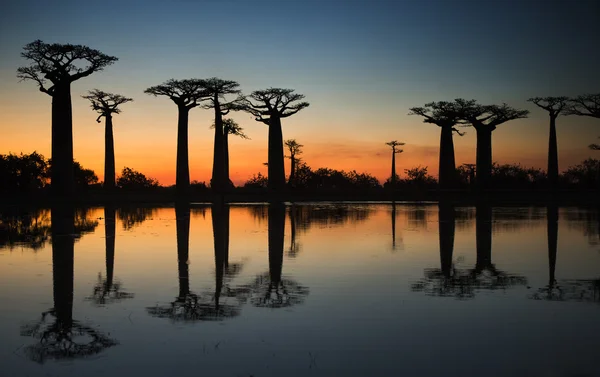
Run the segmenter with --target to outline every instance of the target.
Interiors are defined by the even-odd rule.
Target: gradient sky
[[[96,171],[102,181],[104,132],[87,102],[79,96],[94,88],[133,97],[135,102],[122,106],[123,113],[114,118],[117,171],[127,166],[159,179],[165,185],[175,181],[176,107],[168,98],[147,96],[143,90],[171,78],[206,78],[214,76],[238,81],[244,93],[269,87],[295,88],[312,106],[283,121],[284,139],[295,138],[305,146],[304,160],[313,168],[323,167],[370,172],[383,181],[389,175],[390,154],[384,142],[396,139],[407,143],[397,162],[401,177],[405,168],[421,165],[437,176],[439,128],[408,114],[410,108],[431,101],[474,98],[483,103],[505,103],[533,111],[529,119],[507,123],[494,132],[494,159],[500,163],[519,162],[526,166],[545,167],[548,141],[548,114],[525,101],[531,96],[568,95],[600,92],[599,54],[596,37],[600,34],[600,2],[579,0],[465,1],[430,0],[426,1],[337,0],[273,1],[214,0],[198,1],[22,1],[2,2],[0,15],[0,153],[37,151],[50,158],[50,97],[38,91],[34,82],[18,82],[15,69],[29,63],[19,56],[24,45],[38,38],[49,43],[83,44],[119,58],[119,62],[72,85],[75,159]],[[267,128],[247,114],[237,113],[231,116],[244,128],[252,140],[230,140],[231,177],[238,185],[257,172],[267,173],[262,163],[267,161]],[[591,156],[600,157],[585,147],[600,136],[600,119],[563,116],[558,123],[560,170]],[[212,165],[212,112],[194,108],[190,115],[190,178],[209,182]],[[457,163],[473,163],[475,158],[475,133],[469,128],[465,137],[455,137]]]

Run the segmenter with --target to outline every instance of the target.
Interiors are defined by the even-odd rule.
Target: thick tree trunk
[[[451,275],[452,269],[452,262],[455,233],[455,209],[451,204],[443,203],[439,203],[439,238],[440,256],[441,270],[444,277],[448,279]]]
[[[477,137],[476,158],[476,177],[478,188],[484,190],[490,188],[490,183],[492,167],[492,130],[485,127],[476,128]]]
[[[396,175],[395,156],[396,154],[394,149],[392,149],[392,155],[391,174],[391,179],[392,187],[395,187],[396,183]]]
[[[104,211],[105,223],[105,236],[106,258],[106,292],[110,291],[113,282],[114,272],[115,244],[116,228],[115,207],[105,207]]]
[[[51,228],[52,252],[53,274],[53,285],[54,307],[56,318],[61,327],[68,329],[72,326],[73,287],[74,271],[74,240],[73,235],[75,231],[74,222],[74,209],[68,205],[63,207],[53,207],[51,210]]]
[[[556,122],[556,116],[551,115],[550,118],[549,146],[548,153],[548,177],[550,186],[553,190],[557,187],[559,170],[558,165],[558,150],[557,145]]]
[[[176,185],[177,191],[184,194],[188,192],[190,182],[189,163],[188,140],[188,129],[189,109],[182,105],[178,107],[178,124],[177,147],[176,178]]]
[[[269,262],[269,269],[270,279],[272,284],[277,284],[281,281],[282,273],[284,243],[285,223],[285,206],[281,203],[271,203],[268,208],[268,240]]]
[[[442,190],[455,188],[456,180],[456,174],[455,157],[452,131],[452,127],[441,127],[440,149],[439,164],[439,185]]]
[[[114,189],[115,185],[115,163],[114,140],[113,133],[112,116],[109,114],[105,116],[105,156],[104,179],[104,188],[108,190]]]
[[[558,208],[555,206],[547,206],[547,230],[548,248],[549,270],[549,287],[553,287],[556,281],[555,278],[555,271],[557,255],[558,224]]]
[[[477,204],[476,211],[476,265],[475,269],[478,274],[485,270],[493,269],[491,252],[492,250],[492,209],[490,205],[483,203],[485,204]]]
[[[224,181],[225,187],[231,187],[232,185],[230,178],[229,171],[229,159],[228,138],[229,135],[226,131],[223,136],[223,144],[224,166]]]
[[[57,197],[70,198],[74,192],[75,188],[74,179],[73,154],[72,110],[70,88],[70,83],[64,83],[55,85],[55,90],[52,97],[52,161],[51,184],[53,195]]]
[[[189,286],[189,269],[188,265],[189,255],[189,241],[190,219],[190,208],[186,205],[179,205],[175,207],[176,221],[177,245],[178,268],[179,282],[179,300],[185,299],[186,296],[190,293]]]
[[[212,189],[217,192],[222,192],[225,187],[224,176],[224,131],[221,110],[217,95],[213,98],[215,113],[215,132],[214,143],[213,166],[211,185]]]
[[[279,118],[271,116],[269,124],[268,149],[268,188],[272,190],[282,190],[285,186],[285,172],[284,163],[283,140],[281,122]]]

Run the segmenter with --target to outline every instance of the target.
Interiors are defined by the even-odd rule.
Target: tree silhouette
[[[295,186],[295,182],[296,172],[297,165],[300,160],[297,156],[303,153],[302,149],[305,145],[300,144],[294,139],[289,139],[284,141],[284,145],[288,148],[289,154],[288,158],[289,158],[291,162],[290,169],[290,173],[288,181],[288,185]]]
[[[100,114],[96,120],[99,124],[103,116],[105,119],[105,156],[104,179],[104,188],[109,189],[114,189],[115,185],[115,164],[114,143],[112,117],[113,114],[118,114],[122,111],[117,107],[123,104],[134,100],[118,94],[111,94],[95,89],[88,92],[88,95],[82,97],[90,101],[92,109]]]
[[[243,128],[236,122],[230,118],[222,118],[223,132],[223,143],[224,165],[224,179],[227,184],[231,187],[233,184],[230,179],[229,174],[229,156],[228,139],[229,135],[233,135],[238,136],[244,139],[251,139],[243,132]],[[216,123],[211,124],[211,129],[216,127]]]
[[[104,335],[94,328],[83,324],[73,319],[73,292],[74,242],[77,235],[81,233],[81,228],[75,220],[75,211],[69,206],[51,208],[53,287],[54,305],[52,309],[43,313],[41,320],[21,327],[21,336],[32,336],[40,341],[25,348],[25,354],[34,361],[42,363],[49,359],[74,359],[93,355],[119,343]],[[55,317],[52,322],[47,321],[50,316]]]
[[[73,166],[73,145],[71,91],[71,83],[101,70],[117,61],[117,57],[109,56],[86,46],[67,44],[48,44],[37,40],[24,46],[21,56],[31,62],[30,66],[17,68],[17,77],[22,80],[31,80],[36,82],[40,91],[52,97],[52,158],[54,165],[51,174],[52,189],[54,194],[69,197],[74,190]],[[48,80],[52,86],[47,87]]]
[[[567,114],[571,115],[586,116],[596,118],[600,118],[600,93],[595,94],[587,94],[581,95],[571,99],[569,108],[567,110]]]
[[[272,190],[282,190],[285,186],[285,174],[282,130],[281,123],[281,119],[295,114],[301,110],[309,106],[309,102],[300,102],[305,96],[301,94],[295,93],[293,89],[270,88],[265,90],[254,91],[250,94],[249,98],[245,98],[242,102],[242,109],[248,112],[254,116],[256,121],[262,122],[269,126],[268,147],[268,187]]]
[[[569,97],[535,97],[528,100],[549,113],[550,119],[549,145],[548,152],[548,176],[549,182],[552,188],[556,188],[558,181],[559,172],[558,161],[558,153],[556,127],[556,119],[561,115],[565,115],[569,101]]]
[[[457,182],[457,178],[453,138],[453,132],[456,132],[460,136],[464,135],[455,126],[461,121],[461,113],[458,111],[457,104],[452,102],[441,101],[428,103],[423,107],[414,107],[410,109],[409,115],[419,115],[425,118],[423,122],[434,124],[441,128],[439,164],[439,184],[441,189],[447,189],[454,188]]]
[[[405,145],[405,143],[396,141],[397,140],[392,140],[394,141],[387,142],[386,145],[390,146],[392,150],[392,155],[391,176],[390,181],[392,185],[392,187],[395,187],[397,178],[396,172],[395,155],[396,154],[402,153],[404,151],[401,149],[396,149],[396,147]]]
[[[527,117],[530,111],[512,108],[506,104],[498,105],[480,105],[474,100],[457,99],[455,102],[460,117],[466,125],[474,127],[477,135],[476,162],[476,178],[479,189],[485,189],[489,188],[492,166],[492,132],[500,125],[508,121]]]
[[[203,81],[203,87],[208,97],[208,104],[202,106],[206,109],[214,109],[215,114],[214,125],[215,131],[214,146],[213,167],[211,183],[211,188],[219,193],[229,185],[229,170],[226,164],[225,145],[227,137],[224,129],[223,116],[227,115],[230,111],[239,109],[241,99],[239,87],[238,83],[234,81],[224,80],[214,77]],[[225,95],[239,95],[233,101],[227,101]]]
[[[600,150],[600,144],[590,144],[588,147],[589,149],[594,150]]]
[[[189,111],[194,108],[200,105],[201,101],[207,99],[209,95],[206,90],[204,80],[196,79],[191,79],[177,80],[171,79],[162,84],[145,89],[144,93],[156,96],[167,96],[178,106],[177,149],[176,176],[176,187],[179,192],[188,193],[190,183],[188,143],[188,129]]]

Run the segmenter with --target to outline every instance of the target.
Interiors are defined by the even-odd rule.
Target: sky
[[[19,82],[15,70],[29,63],[20,56],[24,45],[37,39],[50,43],[82,44],[119,58],[118,62],[72,84],[74,158],[102,178],[104,159],[104,130],[83,95],[94,88],[134,98],[113,118],[117,172],[127,165],[166,184],[175,183],[177,108],[168,98],[145,95],[144,89],[171,79],[218,77],[239,82],[244,94],[270,87],[291,88],[305,95],[310,107],[283,121],[283,139],[294,138],[304,146],[303,160],[310,166],[369,172],[383,181],[390,175],[391,150],[384,143],[391,140],[405,141],[404,152],[397,156],[397,170],[402,177],[406,168],[425,166],[437,177],[440,129],[409,114],[409,108],[429,102],[459,98],[475,99],[484,104],[504,103],[531,111],[530,118],[502,124],[493,135],[493,160],[499,162],[546,168],[549,115],[525,100],[535,96],[569,96],[600,92],[600,52],[596,46],[600,28],[600,2],[583,0],[459,1],[435,0],[414,1],[352,0],[259,1],[242,0],[100,1],[3,1],[0,13],[0,154],[36,151],[50,157],[51,97],[38,91],[33,81]],[[245,113],[231,114],[252,140],[230,138],[230,175],[235,184],[241,184],[257,172],[266,173],[268,128]],[[600,157],[586,147],[600,136],[600,119],[569,116],[558,119],[559,163],[561,171],[589,157]],[[214,116],[211,111],[195,108],[189,114],[190,179],[209,182],[211,173],[214,131],[209,128]],[[476,133],[467,127],[465,137],[454,136],[457,164],[475,162]]]

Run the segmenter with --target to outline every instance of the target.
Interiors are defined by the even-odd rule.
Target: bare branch
[[[285,118],[295,114],[301,110],[309,106],[308,102],[296,102],[304,98],[304,95],[295,93],[293,89],[270,88],[265,90],[254,91],[249,96],[239,100],[239,106],[238,108],[251,114],[256,117],[256,120],[265,123],[265,117]]]
[[[562,114],[566,113],[566,109],[570,101],[568,97],[563,96],[559,97],[535,97],[528,99],[528,102],[532,102],[537,106],[549,112],[550,116],[557,117]]]
[[[97,120],[99,123],[101,116],[110,116],[113,114],[119,114],[121,111],[118,106],[125,103],[133,101],[133,99],[122,96],[123,95],[109,93],[96,89],[94,89],[90,91],[89,90],[88,95],[82,96],[82,98],[87,99],[91,102],[91,106],[93,110],[101,113]]]
[[[600,118],[600,93],[595,94],[586,94],[578,96],[572,99],[571,100],[566,110],[566,115],[571,115],[586,116],[596,118]]]
[[[208,93],[205,87],[205,81],[198,79],[186,79],[182,80],[169,79],[165,83],[145,89],[144,93],[156,96],[166,96],[179,106],[183,106],[188,109],[199,106],[201,102],[210,98],[210,93]]]

